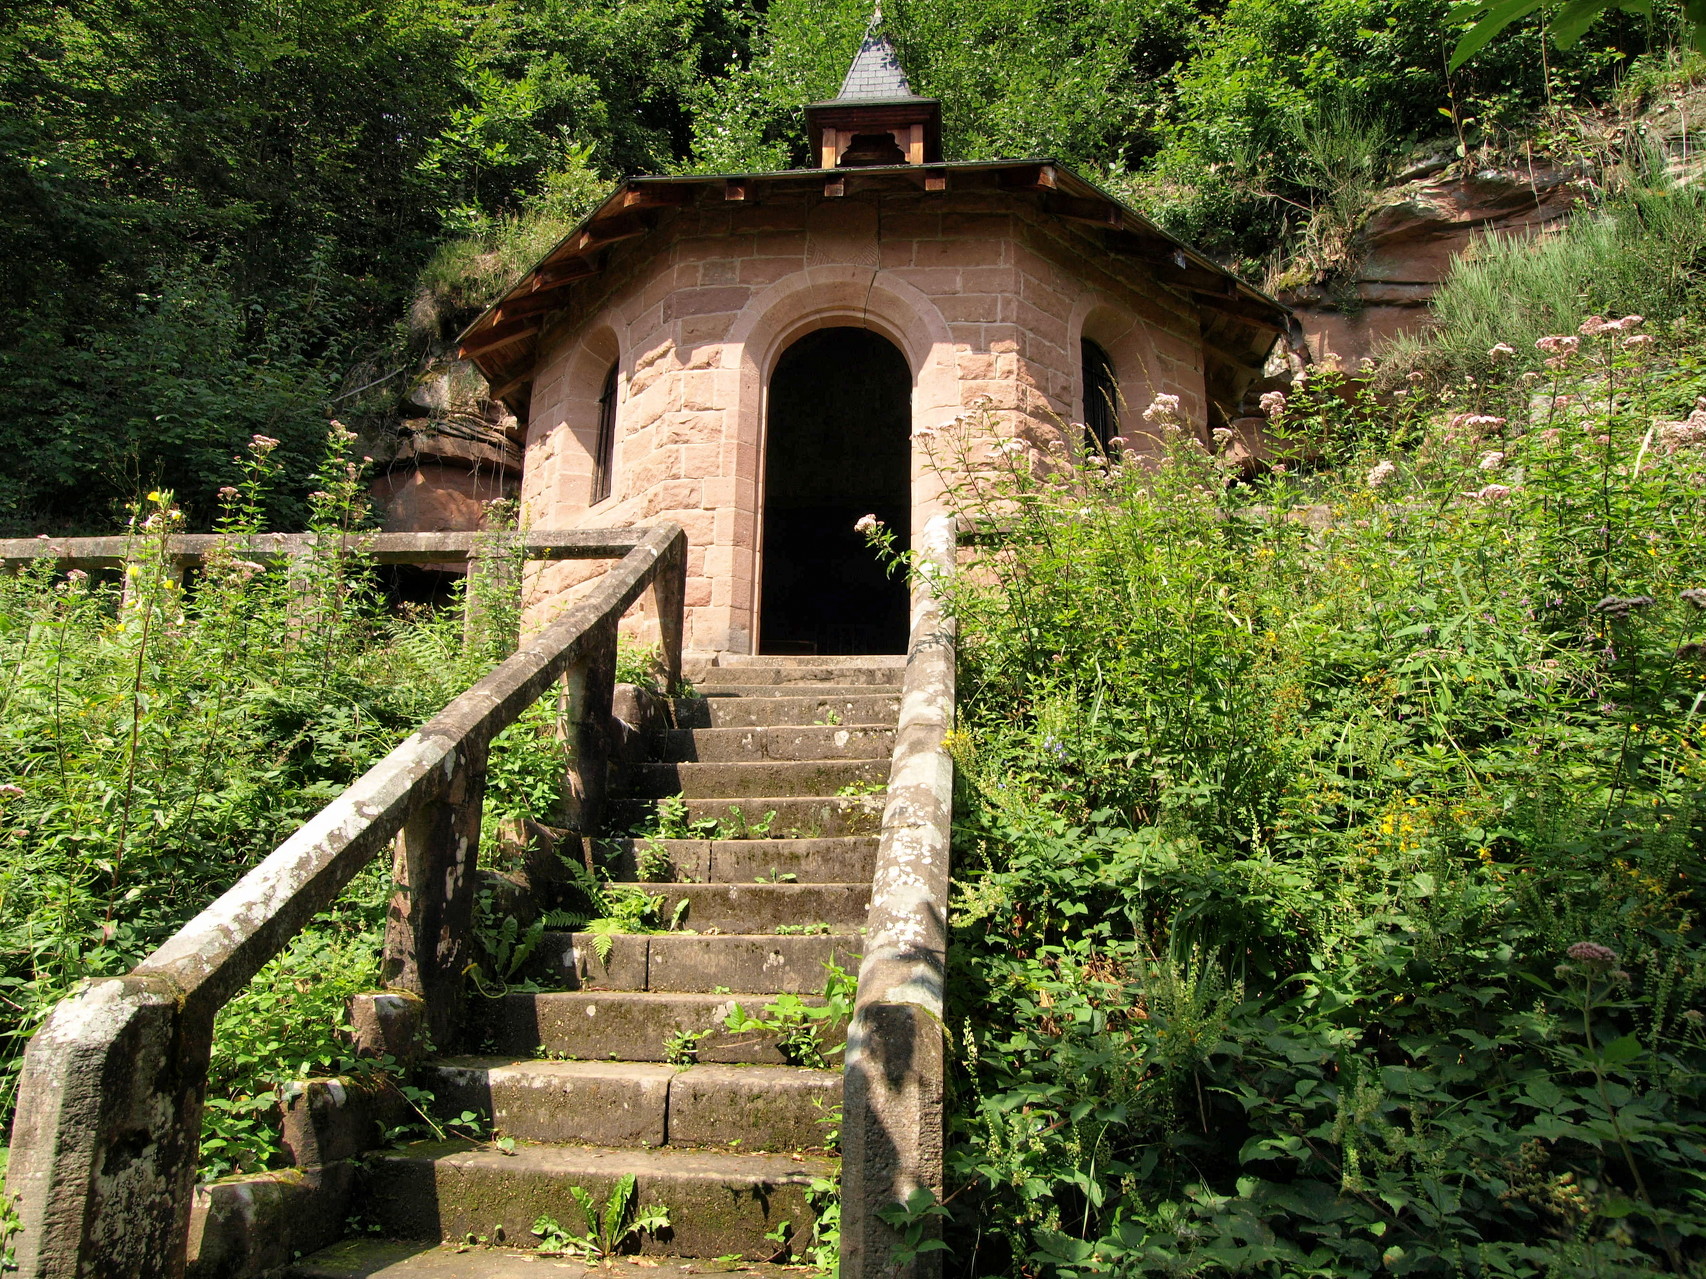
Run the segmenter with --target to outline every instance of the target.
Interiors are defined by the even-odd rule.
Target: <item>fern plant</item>
[[[670,1228],[668,1209],[662,1205],[635,1206],[636,1178],[630,1173],[619,1179],[612,1188],[601,1214],[591,1193],[579,1185],[568,1188],[582,1215],[584,1232],[578,1233],[571,1231],[549,1216],[541,1215],[533,1224],[532,1233],[541,1239],[536,1250],[545,1254],[573,1256],[597,1260],[615,1255],[628,1243],[648,1234],[656,1234]]]

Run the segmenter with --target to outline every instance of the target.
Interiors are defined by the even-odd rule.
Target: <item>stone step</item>
[[[623,885],[665,898],[660,914],[673,921],[682,900],[689,904],[680,918],[680,926],[703,933],[713,929],[723,933],[775,933],[778,928],[829,924],[825,932],[854,933],[865,923],[871,892],[870,881],[851,883],[762,883],[694,884],[640,883]]]
[[[888,725],[807,725],[687,729],[670,731],[653,743],[657,760],[706,763],[778,761],[811,761],[888,759],[892,754],[895,729]]]
[[[720,989],[813,995],[824,988],[827,975],[824,965],[832,961],[847,971],[856,970],[863,943],[857,932],[822,935],[778,935],[756,934],[700,935],[687,933],[621,934],[610,937],[607,959],[597,954],[598,939],[587,933],[546,932],[522,969],[525,975],[542,984],[573,990],[636,991],[710,993]]]
[[[760,682],[748,683],[719,683],[695,686],[694,691],[698,698],[710,701],[731,699],[774,698],[838,698],[882,696],[898,699],[900,691],[899,685],[883,685],[844,683],[830,685]]]
[[[782,688],[751,696],[723,695],[675,699],[672,703],[674,721],[680,729],[800,725],[894,725],[899,718],[899,694],[865,691],[835,694],[821,692],[801,697],[796,689]]]
[[[437,1061],[422,1069],[422,1083],[434,1093],[441,1114],[472,1111],[488,1119],[498,1135],[529,1141],[606,1146],[739,1146],[748,1150],[791,1151],[822,1149],[831,1112],[841,1099],[841,1072],[790,1067],[696,1065],[687,1068],[636,1062],[578,1062],[461,1056]]]
[[[734,685],[815,686],[866,686],[899,688],[905,679],[904,658],[900,665],[876,666],[865,664],[832,664],[821,661],[797,664],[780,664],[773,660],[732,667],[715,666],[703,668],[692,677],[695,688],[706,689]]]
[[[886,757],[857,760],[729,763],[644,763],[623,765],[612,772],[613,793],[630,798],[653,799],[680,794],[687,798],[743,799],[752,796],[835,797],[844,787],[886,785],[891,761]]]
[[[540,1054],[569,1059],[650,1062],[697,1059],[700,1063],[794,1065],[770,1032],[732,1032],[724,1023],[737,1004],[754,1017],[774,996],[761,993],[582,992],[511,993],[483,1004],[488,1051],[522,1056]],[[816,1037],[826,1052],[844,1041],[844,1027],[821,1032]],[[823,1000],[809,995],[804,1002],[821,1006]]]
[[[880,834],[885,796],[880,794],[843,797],[758,797],[738,799],[688,798],[684,820],[689,827],[706,829],[706,834],[718,842],[737,840],[819,839]],[[614,829],[642,829],[655,819],[655,807],[648,801],[613,799],[606,808],[609,822]]]
[[[698,840],[694,839],[615,840],[599,841],[598,849],[606,871],[618,880],[637,881],[642,867],[641,854],[649,845],[653,851],[647,860],[655,864],[662,857],[663,871],[677,881],[701,884],[791,880],[801,884],[871,882],[879,838],[873,835],[823,838]],[[665,889],[668,883],[647,885],[652,892]]]
[[[416,1241],[353,1237],[287,1266],[280,1274],[286,1279],[539,1279],[543,1270],[553,1279],[684,1279],[688,1276],[728,1276],[752,1279],[801,1279],[800,1267],[726,1260],[617,1257],[583,1263],[566,1257],[543,1257],[534,1250]]]
[[[705,655],[690,655],[684,658],[684,669],[733,668],[760,666],[808,667],[820,666],[837,667],[904,668],[908,659],[905,653],[879,654],[813,655],[796,654],[786,655],[717,653]]]
[[[640,1252],[688,1257],[775,1257],[778,1245],[764,1236],[788,1221],[795,1249],[808,1240],[813,1214],[806,1192],[811,1179],[833,1173],[833,1159],[785,1155],[541,1145],[517,1146],[512,1154],[471,1142],[435,1142],[377,1155],[369,1163],[365,1215],[387,1234],[398,1238],[459,1240],[471,1235],[517,1243],[530,1242],[533,1223],[543,1215],[578,1233],[585,1225],[570,1187],[584,1187],[601,1209],[619,1178],[636,1177],[636,1205],[666,1205],[672,1225],[662,1238],[646,1235],[640,1242]]]

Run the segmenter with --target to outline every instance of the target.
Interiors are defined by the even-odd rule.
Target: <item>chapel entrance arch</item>
[[[905,652],[910,598],[904,571],[890,576],[854,525],[864,515],[873,514],[895,532],[901,549],[908,544],[911,519],[910,465],[911,373],[903,353],[882,336],[861,327],[832,327],[813,331],[787,347],[772,372],[767,400],[760,582],[759,648],[765,654],[848,654]]]

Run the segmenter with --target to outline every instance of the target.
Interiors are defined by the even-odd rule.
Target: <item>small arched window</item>
[[[599,399],[599,414],[594,456],[594,467],[589,505],[597,504],[610,496],[612,489],[612,470],[616,417],[618,378],[618,367],[613,364],[606,375]]]
[[[1111,359],[1102,347],[1090,339],[1082,339],[1081,345],[1082,379],[1084,399],[1084,418],[1086,429],[1085,446],[1105,453],[1110,450],[1110,442],[1118,432],[1118,414],[1119,392]]]

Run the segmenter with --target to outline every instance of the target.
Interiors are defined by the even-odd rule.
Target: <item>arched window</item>
[[[1118,432],[1118,414],[1119,392],[1111,359],[1102,347],[1090,339],[1082,339],[1081,355],[1086,435],[1085,446],[1106,453],[1110,448],[1110,442]]]
[[[597,504],[610,496],[612,489],[612,467],[617,405],[618,369],[613,363],[604,381],[599,400],[599,416],[594,458],[594,467],[589,505]]]

